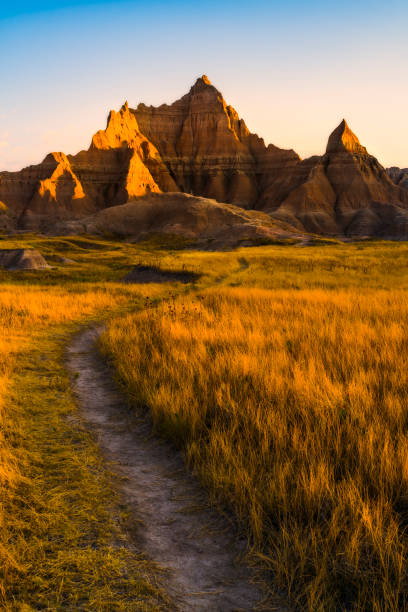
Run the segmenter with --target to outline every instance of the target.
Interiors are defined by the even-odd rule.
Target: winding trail
[[[154,561],[169,570],[166,589],[180,611],[200,610],[231,611],[265,609],[284,609],[277,607],[266,607],[261,604],[262,593],[252,581],[252,571],[237,561],[245,551],[245,542],[239,542],[227,520],[208,508],[206,495],[194,478],[187,472],[180,455],[168,444],[152,435],[151,427],[144,418],[128,408],[125,399],[116,388],[109,370],[98,353],[95,344],[102,328],[88,328],[75,337],[68,349],[68,367],[72,374],[72,383],[81,407],[82,415],[90,428],[97,434],[100,447],[116,473],[122,478],[122,498],[135,518],[143,522],[137,544]]]

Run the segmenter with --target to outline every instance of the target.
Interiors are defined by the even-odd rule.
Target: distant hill
[[[219,203],[212,199],[204,198],[182,193],[155,194],[141,196],[125,204],[106,208],[90,216],[80,219],[60,222],[55,225],[55,233],[60,234],[75,234],[112,235],[130,240],[141,240],[152,234],[185,237],[199,247],[216,248],[231,247],[294,239],[304,243],[308,238],[289,225],[272,219],[264,212],[244,209],[230,204]]]

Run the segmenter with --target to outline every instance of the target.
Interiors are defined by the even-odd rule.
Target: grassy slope
[[[294,606],[311,610],[402,610],[408,606],[406,518],[408,514],[406,496],[408,452],[407,402],[408,398],[407,355],[408,308],[406,299],[408,246],[401,244],[365,243],[360,245],[243,249],[234,253],[179,253],[179,264],[209,273],[201,283],[217,283],[217,287],[113,322],[103,339],[104,349],[113,359],[134,403],[149,406],[160,431],[180,443],[188,460],[217,499],[230,506],[253,541],[253,554],[260,566],[270,570],[271,581],[286,589]]]

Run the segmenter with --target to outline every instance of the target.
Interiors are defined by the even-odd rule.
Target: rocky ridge
[[[264,141],[255,134],[250,133],[245,123],[232,106],[227,105],[222,95],[205,75],[199,78],[187,94],[172,104],[155,107],[142,104],[132,111],[135,115],[141,130],[157,148],[163,160],[168,167],[180,191],[214,199],[248,208],[255,207],[265,186],[289,167],[295,166],[299,161],[299,157],[293,150],[285,150],[272,146],[266,147]]]
[[[249,131],[244,122],[205,75],[199,78],[187,94],[172,104],[156,107],[140,104],[133,110],[126,102],[119,111],[109,112],[106,129],[98,131],[93,137],[89,149],[74,155],[51,153],[40,164],[15,172],[0,172],[0,229],[8,230],[12,224],[20,228],[51,230],[72,220],[90,217],[107,208],[121,205],[145,195],[164,192],[182,192],[245,208],[265,211],[274,220],[288,223],[301,231],[340,236],[384,236],[394,238],[408,238],[408,171],[392,168],[387,171],[365,150],[344,119],[329,137],[326,153],[303,160],[292,150],[284,150],[272,145],[266,146],[263,140]]]
[[[270,211],[273,217],[283,220],[308,231],[324,234],[354,236],[382,236],[394,238],[408,237],[408,191],[393,182],[376,158],[370,155],[350,129],[344,119],[330,136],[325,154],[320,157],[313,157],[300,162],[288,180],[289,192],[280,200],[279,195],[265,191],[261,199],[261,207]]]

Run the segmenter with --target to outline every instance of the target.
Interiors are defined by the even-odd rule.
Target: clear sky
[[[206,74],[245,120],[249,128],[277,146],[295,149],[302,157],[323,153],[330,133],[344,116],[369,151],[385,165],[408,166],[408,35],[408,0],[235,0],[166,0],[101,2],[97,0],[37,0],[33,2],[1,2],[0,11],[1,102],[0,107],[0,169],[15,169],[41,161],[50,150],[74,153],[89,146],[92,134],[105,126],[109,108],[119,108],[127,98],[130,105],[171,102],[186,93],[198,76]]]

